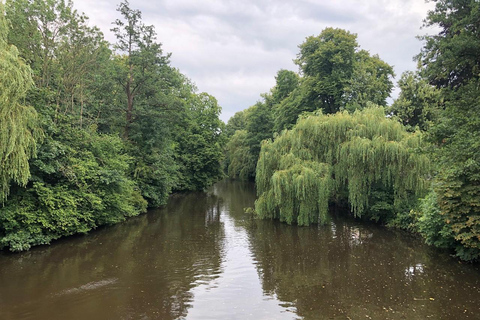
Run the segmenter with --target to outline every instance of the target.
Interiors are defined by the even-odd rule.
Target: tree
[[[58,54],[58,45],[67,35],[67,31],[73,27],[70,25],[80,18],[77,13],[73,8],[73,4],[71,0],[22,0],[17,1],[9,0],[6,3],[7,13],[7,17],[12,20],[13,28],[10,39],[14,45],[17,45],[22,55],[32,67],[34,71],[36,85],[41,88],[49,87],[55,79],[59,67],[55,65],[55,59]]]
[[[269,97],[266,96],[265,102],[258,102],[253,106],[243,111],[245,115],[245,120],[244,129],[236,131],[227,144],[226,148],[226,158],[227,172],[231,178],[252,179],[255,177],[255,167],[260,151],[262,141],[273,137],[273,114],[271,108],[268,104]]]
[[[388,113],[396,117],[401,123],[407,127],[409,131],[413,131],[417,128],[423,131],[427,131],[440,112],[441,106],[441,96],[440,91],[431,85],[425,80],[420,77],[418,73],[409,72],[405,72],[398,81],[398,85],[401,91],[398,97],[388,109]]]
[[[266,103],[274,106],[282,101],[289,96],[291,92],[292,92],[298,87],[300,78],[299,79],[299,75],[294,72],[289,70],[282,69],[277,72],[276,78],[275,76],[276,81],[276,85],[272,88],[271,92],[270,99],[266,99]]]
[[[299,46],[300,51],[295,62],[298,64],[305,78],[304,83],[309,88],[309,92],[308,102],[316,108],[310,111],[322,109],[324,113],[334,113],[340,110],[343,95],[346,87],[349,83],[354,71],[354,67],[355,53],[358,46],[356,39],[356,35],[341,29],[325,28],[318,37],[310,36]]]
[[[186,117],[183,120],[177,131],[175,139],[176,143],[175,154],[175,158],[176,162],[179,166],[179,180],[175,188],[178,190],[202,190],[214,183],[222,176],[221,163],[223,156],[224,140],[222,135],[222,131],[224,124],[219,118],[221,109],[214,97],[206,93],[192,94],[187,103]]]
[[[427,156],[414,152],[423,144],[421,133],[408,133],[400,123],[385,117],[383,108],[373,107],[352,114],[345,111],[332,115],[311,115],[301,119],[293,129],[282,132],[274,141],[268,140],[263,143],[256,171],[256,183],[258,198],[255,204],[255,210],[260,217],[278,219],[291,224],[306,225],[326,222],[328,206],[330,202],[342,203],[347,200],[355,216],[366,216],[371,219],[387,222],[408,205],[412,195],[421,196],[428,185],[429,162]],[[388,201],[388,210],[384,210],[385,206],[381,201]]]
[[[439,146],[435,155],[438,159],[438,174],[436,178],[435,190],[438,196],[438,204],[445,223],[450,226],[455,240],[460,246],[456,247],[457,255],[464,260],[480,259],[480,143],[480,58],[480,3],[475,0],[436,0],[436,8],[429,12],[425,22],[425,26],[438,26],[440,30],[439,34],[423,37],[424,45],[417,58],[422,69],[421,73],[429,83],[440,89],[444,102],[444,107],[430,132],[431,138]]]
[[[343,96],[342,108],[352,111],[363,108],[369,102],[386,107],[386,100],[390,95],[393,85],[392,79],[394,75],[393,67],[380,59],[378,55],[370,56],[369,51],[361,50],[355,53],[354,68],[352,76],[344,91]]]
[[[248,133],[247,141],[250,148],[250,152],[252,153],[253,157],[258,158],[260,151],[261,146],[261,142],[266,139],[272,138],[273,132],[273,125],[272,112],[266,103],[261,102],[257,102],[254,106],[250,108],[249,115],[247,119],[247,124],[246,128]]]
[[[480,22],[480,3],[475,0],[433,0],[436,4],[435,9],[429,12],[425,22],[425,26],[436,26],[441,28],[439,34],[430,36],[428,35],[421,38],[425,43],[420,53],[417,57],[419,63],[423,68],[423,74],[426,76],[430,83],[438,87],[447,88],[456,88],[480,77],[480,59],[478,59],[478,52],[480,52],[480,29],[478,26]]]
[[[298,116],[305,112],[320,110],[326,114],[332,114],[342,110],[352,111],[363,108],[370,102],[386,107],[386,100],[393,87],[392,79],[394,75],[393,68],[376,55],[371,56],[366,50],[358,50],[358,45],[356,41],[356,35],[341,29],[325,28],[318,37],[309,37],[299,46],[300,50],[296,62],[299,66],[302,75],[297,86],[291,87],[294,89],[280,101],[275,109],[275,131],[279,132],[284,129],[290,129],[297,122]]]
[[[16,47],[7,43],[8,27],[3,4],[0,3],[0,113],[0,203],[4,203],[10,191],[10,185],[12,181],[22,186],[26,185],[30,176],[28,160],[36,154],[36,140],[42,136],[37,119],[37,114],[32,107],[23,105],[22,101],[33,84],[31,70],[20,57]]]
[[[18,47],[20,54],[32,68],[36,87],[29,98],[31,102],[37,109],[55,108],[56,113],[70,113],[78,116],[78,125],[83,126],[86,114],[98,121],[99,106],[93,101],[105,93],[102,83],[99,79],[99,75],[107,69],[110,63],[110,51],[103,35],[97,27],[88,27],[88,18],[83,14],[78,14],[71,1],[59,0],[42,1],[38,0],[28,0],[12,1],[8,0],[7,5],[7,18],[12,21],[12,29],[9,35],[9,40]],[[47,99],[37,99],[41,95],[50,97]]]
[[[236,112],[228,121],[225,128],[225,133],[228,138],[229,138],[238,130],[244,130],[246,127],[246,110],[241,110],[243,111]]]
[[[127,107],[125,111],[126,119],[124,135],[128,139],[130,126],[134,120],[134,104],[136,96],[140,93],[148,81],[152,82],[152,78],[157,79],[159,75],[158,69],[168,65],[169,55],[164,56],[161,48],[161,44],[155,42],[156,38],[156,34],[153,26],[146,26],[141,21],[141,12],[130,8],[127,0],[118,5],[117,11],[121,13],[123,20],[118,19],[113,23],[117,26],[112,29],[116,36],[117,42],[114,47],[121,53],[116,58],[117,68],[115,77],[123,89],[126,95]]]
[[[226,158],[227,168],[226,168],[228,176],[233,179],[239,179],[244,180],[251,179],[254,175],[257,158],[251,152],[248,142],[248,132],[245,130],[237,130],[233,136],[229,140],[226,145]]]

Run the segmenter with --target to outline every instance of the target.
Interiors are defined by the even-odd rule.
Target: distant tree
[[[271,109],[263,102],[257,102],[254,106],[250,108],[249,115],[247,119],[247,124],[246,128],[248,133],[248,142],[252,155],[257,159],[260,151],[261,143],[263,140],[271,138],[273,134],[273,122]]]
[[[225,128],[225,133],[227,137],[231,137],[238,130],[245,130],[246,128],[246,112],[247,111],[243,110],[242,111],[236,112],[228,121]]]
[[[361,50],[355,53],[354,68],[352,76],[344,91],[343,96],[342,108],[351,111],[364,108],[369,102],[385,107],[387,104],[387,100],[393,88],[393,82],[394,72],[392,66],[380,59],[378,55],[370,56],[369,51]]]
[[[294,126],[300,114],[320,110],[327,115],[343,110],[352,111],[363,108],[370,102],[379,105],[386,106],[386,99],[390,94],[393,87],[392,79],[394,75],[393,68],[382,60],[377,55],[371,56],[366,50],[358,50],[356,35],[341,29],[326,28],[317,36],[308,37],[299,47],[300,51],[295,62],[299,65],[302,76],[297,87],[280,101],[275,109],[275,131],[280,131]]]
[[[257,102],[255,105],[243,111],[246,115],[245,126],[243,130],[237,130],[226,145],[227,151],[227,171],[230,177],[244,179],[253,179],[255,176],[255,169],[262,141],[272,137],[273,133],[273,115],[271,109],[265,102]]]
[[[176,144],[175,157],[176,162],[179,167],[179,180],[175,187],[178,190],[202,190],[216,182],[222,175],[221,161],[223,160],[224,139],[222,135],[224,124],[219,118],[221,109],[214,97],[206,93],[192,94],[187,104],[186,116],[180,125],[175,138]]]
[[[294,72],[289,70],[282,69],[277,72],[276,78],[275,76],[276,81],[276,85],[272,88],[270,98],[271,96],[271,101],[267,100],[267,104],[275,105],[279,103],[289,96],[291,92],[292,92],[298,87],[300,78],[298,74]]]
[[[6,0],[6,17],[12,21],[12,29],[9,35],[9,41],[18,47],[20,54],[32,68],[35,85],[35,97],[29,96],[30,101],[38,110],[42,109],[55,108],[57,113],[74,114],[78,116],[78,125],[83,126],[85,113],[89,113],[90,118],[94,113],[97,118],[99,109],[96,99],[105,94],[103,81],[99,81],[99,76],[110,64],[110,51],[103,35],[97,27],[88,27],[88,18],[74,10],[72,1],[58,0],[22,0],[16,1]]]
[[[345,89],[349,83],[354,71],[355,53],[358,47],[356,39],[356,35],[342,29],[326,28],[321,32],[319,36],[310,36],[299,46],[300,50],[296,60],[305,79],[303,84],[309,88],[308,103],[316,109],[322,109],[324,113],[334,113],[340,110]]]
[[[475,0],[432,0],[436,4],[435,9],[429,12],[425,22],[425,26],[436,26],[441,28],[440,32],[436,35],[427,35],[420,38],[425,41],[421,52],[417,57],[419,63],[423,68],[423,75],[426,76],[430,83],[438,87],[447,88],[455,88],[468,83],[473,79],[478,79],[480,76],[480,60],[477,55],[480,50],[480,28],[478,27],[480,19],[480,3]]]
[[[237,130],[233,136],[231,137],[226,145],[226,151],[227,173],[230,178],[245,180],[253,178],[255,170],[257,159],[251,152],[248,140],[248,132],[245,130]]]

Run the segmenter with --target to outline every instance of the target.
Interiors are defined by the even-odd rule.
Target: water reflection
[[[480,297],[479,286],[479,272],[473,268],[462,266],[449,258],[442,260],[442,256],[422,244],[418,239],[402,233],[384,229],[375,225],[363,224],[349,220],[334,218],[330,225],[319,227],[300,228],[269,221],[257,221],[256,227],[250,230],[250,234],[253,251],[258,262],[258,271],[262,278],[264,291],[268,295],[276,295],[280,300],[295,303],[298,315],[306,319],[451,319],[460,313],[467,318],[475,318],[479,310],[477,301]],[[470,289],[464,288],[467,283]]]
[[[421,263],[417,263],[416,265],[412,266],[409,267],[405,269],[405,274],[406,280],[410,280],[409,281],[413,280],[415,276],[418,276],[424,273],[424,265]]]
[[[255,198],[252,184],[239,182],[235,183],[223,182],[214,186],[212,192],[222,200],[220,209],[221,213],[220,220],[223,226],[225,235],[224,244],[224,253],[221,265],[222,271],[221,275],[210,283],[195,287],[190,291],[194,297],[191,308],[188,312],[186,319],[299,319],[296,315],[296,308],[290,304],[281,303],[275,296],[265,296],[260,281],[255,264],[254,257],[250,248],[250,240],[247,231],[254,221],[251,216],[244,214],[244,208],[252,206]]]
[[[196,193],[171,199],[167,208],[131,220],[124,224],[97,231],[85,237],[67,239],[48,247],[41,248],[22,254],[0,256],[0,319],[177,319],[185,316],[193,298],[190,289],[200,283],[207,283],[218,277],[221,272],[222,249],[224,234],[220,219],[219,200],[216,196],[203,193]]]

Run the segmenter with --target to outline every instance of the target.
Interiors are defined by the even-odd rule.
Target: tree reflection
[[[442,257],[415,238],[393,230],[342,218],[333,218],[330,225],[315,227],[296,227],[270,221],[256,221],[255,227],[250,229],[251,246],[256,259],[258,271],[263,283],[265,295],[274,296],[287,303],[292,303],[296,306],[298,315],[308,319],[328,318],[335,319],[356,318],[389,319],[417,319],[431,317],[439,319],[438,315],[455,314],[466,302],[452,298],[468,294],[451,281],[446,281],[442,273],[456,267],[450,260],[442,262],[443,269],[425,267],[437,265]],[[447,291],[449,309],[445,309],[445,304],[436,303],[436,297],[445,296],[445,292],[440,293],[439,288]],[[469,310],[478,309],[471,300]]]
[[[200,283],[216,278],[220,272],[223,232],[219,219],[219,199],[212,194],[195,193],[171,198],[166,208],[130,220],[126,223],[91,233],[87,236],[66,239],[48,247],[39,248],[23,254],[0,256],[0,319],[14,319],[22,317],[41,319],[61,318],[70,319],[100,318],[111,319],[176,319],[186,315],[192,299],[190,289]]]

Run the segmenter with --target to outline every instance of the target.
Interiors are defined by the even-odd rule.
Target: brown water
[[[0,254],[0,319],[297,319],[480,319],[480,271],[477,267],[460,263],[447,255],[430,248],[414,237],[377,226],[334,217],[327,226],[300,228],[270,221],[260,221],[245,213],[242,208],[252,206],[255,198],[252,184],[225,181],[217,184],[208,193],[196,193],[172,198],[167,208],[150,212],[120,225],[95,231],[88,235],[70,238],[20,254]]]

